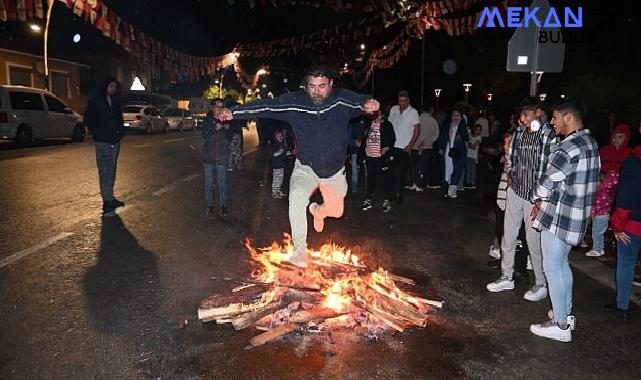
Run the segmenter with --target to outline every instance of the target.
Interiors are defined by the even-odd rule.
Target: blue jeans
[[[571,313],[572,307],[572,294],[573,278],[568,259],[571,246],[546,229],[543,229],[541,236],[541,245],[543,257],[543,266],[545,275],[547,278],[549,292],[555,320],[562,324],[567,324],[567,316]]]
[[[465,171],[465,184],[468,185],[475,185],[476,183],[476,159],[474,158],[466,157],[465,166],[466,164]]]
[[[214,172],[216,172],[220,199],[220,203],[221,207],[227,207],[227,201],[226,164],[215,164],[203,163],[205,182],[205,198],[207,207],[213,207],[214,203],[213,196]]]
[[[593,250],[598,251],[604,251],[604,234],[607,229],[609,221],[609,215],[607,214],[605,215],[599,215],[592,218],[592,226]]]
[[[358,191],[358,175],[359,171],[358,154],[354,153],[352,153],[351,155],[350,153],[351,165],[351,192],[353,193],[357,193]]]
[[[633,283],[636,263],[638,259],[641,248],[641,236],[626,233],[631,237],[631,242],[626,245],[621,242],[617,242],[617,268],[616,272],[617,294],[616,300],[618,309],[628,310],[631,290]]]

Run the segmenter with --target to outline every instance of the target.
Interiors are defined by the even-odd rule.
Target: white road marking
[[[7,257],[0,261],[0,268],[7,266],[19,260],[51,245],[74,234],[70,232],[65,232],[57,235],[41,242],[33,246],[20,251],[13,254]]]
[[[164,187],[153,192],[152,195],[157,196],[159,196],[167,192],[172,190],[175,186],[175,184],[171,184]]]
[[[180,181],[184,183],[189,182],[199,177],[199,175],[198,173],[194,173],[181,179]]]
[[[133,146],[133,148],[138,148],[147,147],[151,145],[150,143],[144,143],[146,144],[142,144]]]
[[[164,143],[168,143],[180,141],[193,139],[200,138],[200,136],[193,136],[189,137],[184,137],[169,139],[163,140]]]

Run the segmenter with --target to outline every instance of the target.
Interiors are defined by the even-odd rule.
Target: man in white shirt
[[[411,106],[408,92],[405,89],[398,92],[398,105],[392,107],[388,119],[392,123],[396,137],[396,141],[392,153],[393,162],[395,163],[396,191],[396,199],[398,204],[402,204],[407,175],[407,171],[410,153],[414,144],[418,138],[420,133],[419,115],[417,110]]]
[[[475,122],[474,125],[481,125],[481,138],[489,138],[490,136],[490,132],[489,123],[486,117],[485,116],[485,110],[480,110],[479,112],[479,116]]]

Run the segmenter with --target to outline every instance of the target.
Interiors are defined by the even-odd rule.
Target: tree
[[[202,98],[206,99],[225,98],[229,94],[235,101],[243,96],[240,91],[234,88],[224,88],[220,89],[219,84],[212,84],[203,91]]]
[[[618,119],[629,123],[633,126],[638,125],[641,111],[639,104],[641,104],[641,94],[638,89],[631,80],[626,81],[612,77],[598,77],[594,75],[586,75],[579,78],[569,86],[568,93],[573,98],[581,101],[587,106],[587,116],[585,122],[593,134],[602,134],[605,132],[598,130],[606,125],[607,116],[609,112],[616,112]]]

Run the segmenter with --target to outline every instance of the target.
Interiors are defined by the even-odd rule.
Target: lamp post
[[[219,79],[215,79],[215,84],[217,85],[218,89],[218,97],[221,98],[222,96],[222,92],[221,88],[220,81]]]
[[[469,104],[468,99],[469,92],[471,87],[472,87],[472,84],[468,83],[464,83],[463,85],[465,93],[465,100],[466,104]]]
[[[566,95],[565,94],[561,94],[560,97],[561,99],[565,99]]]
[[[443,89],[437,88],[434,89],[434,90],[436,101],[436,106],[437,110],[439,106],[439,100],[440,94],[442,90]]]
[[[547,94],[545,93],[541,93],[540,95],[539,93],[539,98],[541,102],[544,102],[547,96]]]
[[[488,93],[486,94],[487,100],[487,106],[488,116],[490,110],[491,102],[493,94],[492,93]]]

